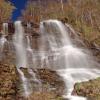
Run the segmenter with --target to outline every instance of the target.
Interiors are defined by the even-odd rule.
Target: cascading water
[[[7,41],[4,35],[3,34],[0,38],[0,60],[2,58],[3,54],[3,50],[5,42],[7,42]]]
[[[42,88],[39,86],[41,86],[41,82],[37,79],[35,74],[32,69],[32,68],[34,64],[34,60],[33,62],[34,55],[33,51],[31,47],[31,38],[30,40],[29,36],[25,36],[24,30],[22,25],[21,22],[22,21],[19,21],[15,22],[15,33],[13,37],[13,41],[16,51],[16,63],[17,69],[20,75],[24,91],[24,96],[28,97],[32,92],[33,91],[31,81],[36,82],[38,86],[38,88]],[[31,76],[27,78],[25,75],[25,73],[20,69],[24,69],[24,68],[27,70],[27,74]],[[34,85],[35,87],[35,84]]]
[[[100,74],[100,70],[98,70],[99,68],[98,64],[95,62],[93,58],[89,52],[83,49],[79,48],[76,47],[72,42],[70,38],[68,33],[68,29],[66,28],[64,24],[59,21],[55,20],[49,20],[41,22],[40,27],[41,34],[45,37],[42,41],[45,41],[43,45],[41,50],[44,50],[44,52],[51,52],[50,55],[52,55],[52,58],[56,58],[54,59],[56,60],[52,59],[52,63],[50,63],[49,54],[48,57],[48,61],[47,66],[51,66],[51,69],[53,69],[57,71],[63,78],[65,82],[66,86],[65,93],[64,97],[69,99],[72,100],[86,100],[86,98],[80,97],[77,96],[77,97],[71,95],[73,88],[74,84],[77,82],[87,81],[87,80],[95,78],[99,76]],[[47,42],[49,47],[48,51],[45,47]],[[43,56],[44,57],[45,53]]]
[[[32,48],[31,47],[31,39],[32,37],[29,38],[29,36],[26,36],[27,40],[27,50],[30,57],[31,55],[31,60],[29,56],[29,62],[28,60],[29,64],[28,64],[30,68],[32,68],[30,67],[34,65],[34,69],[37,62],[34,60],[36,56],[35,55]],[[30,69],[28,70],[30,75],[32,75],[33,81],[37,82],[38,84],[38,88],[41,88],[41,82],[37,79],[35,74],[32,70],[32,69]]]
[[[6,34],[7,36],[8,30],[8,23],[3,23],[3,30],[4,34]]]
[[[24,31],[20,21],[16,21],[18,22],[15,22],[15,30],[14,39],[14,43],[16,50],[16,55],[17,59],[16,57],[17,62],[16,60],[17,66],[18,67],[27,67],[27,59],[25,46],[24,41]]]
[[[2,58],[4,45],[7,41],[6,36],[6,35],[8,32],[8,23],[3,23],[3,31],[1,32],[0,43],[0,60]]]
[[[62,11],[63,15],[64,13],[64,7],[63,0],[60,0]]]
[[[38,80],[36,74],[33,72],[38,71],[34,69],[37,68],[35,69],[41,68],[48,68],[57,71],[58,74],[63,78],[66,85],[66,87],[64,97],[69,99],[70,100],[86,100],[86,98],[76,96],[76,97],[71,95],[73,88],[74,84],[77,82],[87,81],[87,80],[95,78],[99,76],[100,76],[100,72],[98,63],[94,60],[90,52],[81,48],[76,47],[75,43],[72,43],[75,41],[72,41],[69,34],[70,34],[69,30],[73,33],[74,30],[68,25],[66,24],[65,26],[62,22],[55,20],[48,20],[40,23],[40,33],[41,33],[37,44],[33,43],[33,37],[28,34],[24,34],[24,30],[20,21],[15,22],[15,33],[13,36],[13,43],[15,48],[16,56],[16,66],[20,76],[24,91],[24,96],[28,97],[30,94],[31,93],[34,91],[33,88],[40,92],[41,92],[41,84],[42,85],[40,80]],[[2,54],[5,42],[7,42],[6,35],[4,34],[8,33],[8,24],[6,23],[4,24],[3,25],[3,30],[2,34],[3,34],[0,38],[0,57]],[[27,76],[23,70],[27,71],[27,72],[29,76],[28,78]],[[31,29],[31,27],[29,23],[27,27],[27,28]],[[32,48],[34,47],[33,44],[37,45],[38,48]],[[34,86],[31,85],[34,83]],[[39,88],[39,90],[35,89],[38,88]],[[12,42],[12,40],[9,41]]]
[[[26,50],[24,42],[24,30],[22,26],[20,21],[16,21],[18,22],[15,22],[15,33],[13,39],[14,44],[16,51],[16,65],[21,78],[24,90],[25,94],[24,94],[26,97],[31,93],[30,84],[28,81],[28,80],[24,75],[24,73],[19,69],[21,68],[19,67],[28,68],[28,64],[27,59]]]

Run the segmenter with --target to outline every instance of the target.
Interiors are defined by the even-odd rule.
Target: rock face
[[[3,65],[0,61],[0,100],[17,100],[15,99],[16,97],[16,84],[17,78],[16,69],[14,65],[10,64],[4,64],[3,62]]]
[[[96,78],[98,79],[91,80],[87,82],[77,83],[75,84],[74,89],[72,94],[75,95],[83,96],[88,98],[88,100],[100,100],[100,78]]]
[[[61,96],[62,94],[63,96],[64,90],[65,85],[62,79],[56,72],[57,71],[53,71],[48,69],[38,69],[37,73],[38,71],[37,75],[38,74],[41,81],[43,85],[50,85],[51,87],[52,88],[53,88],[55,93]]]
[[[61,97],[57,97],[56,94],[55,94],[52,92],[37,92],[33,94],[29,97],[29,100],[65,100]]]
[[[39,86],[37,82],[36,84],[36,81],[31,81],[31,76],[29,72],[28,73],[28,68],[20,68],[20,69],[24,74],[27,79],[28,77],[28,79],[32,84],[31,83],[33,91],[29,97],[28,96],[28,100],[63,100],[62,96],[64,92],[65,85],[62,79],[56,72],[57,71],[53,71],[49,69],[35,69],[37,70],[32,69],[35,74],[36,74],[36,77],[40,82]],[[23,99],[23,96],[21,100],[26,100],[25,98]]]

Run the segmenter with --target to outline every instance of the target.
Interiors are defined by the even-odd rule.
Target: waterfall
[[[7,41],[6,36],[8,32],[8,23],[3,23],[3,31],[1,32],[0,43],[0,59],[1,59],[3,55],[3,51],[4,45]]]
[[[27,67],[27,59],[25,46],[24,41],[24,30],[22,26],[20,21],[16,21],[18,22],[15,22],[15,30],[14,39],[14,43],[16,50],[16,59],[17,61],[16,60],[17,66],[18,67]]]
[[[31,47],[31,36],[25,36],[24,30],[22,25],[21,22],[22,21],[18,21],[16,22],[15,23],[15,33],[13,37],[13,41],[16,51],[16,64],[18,71],[19,72],[23,87],[24,91],[24,96],[27,97],[33,92],[31,81],[31,77],[34,83],[35,82],[36,82],[38,86],[38,88],[42,88],[40,87],[41,85],[41,83],[37,78],[35,74],[32,69],[34,65],[36,62],[33,61],[34,57],[34,55],[33,51]],[[27,74],[30,75],[31,75],[31,76],[27,78],[25,75],[25,71],[24,73],[21,69],[23,69],[27,70]]]
[[[60,0],[62,12],[63,16],[64,14],[64,7],[63,0]]]
[[[7,41],[4,35],[3,34],[0,38],[0,61],[3,55],[3,50],[5,42],[7,42]]]
[[[76,96],[72,96],[71,94],[73,89],[74,84],[77,82],[88,81],[86,80],[92,79],[98,77],[99,77],[100,73],[99,67],[98,63],[94,60],[90,52],[82,48],[79,48],[74,44],[72,42],[69,34],[69,29],[61,22],[56,20],[49,20],[41,22],[40,27],[40,29],[41,33],[44,37],[42,41],[45,41],[42,47],[42,50],[49,52],[52,52],[49,54],[53,56],[51,57],[55,58],[55,60],[53,59],[51,65],[50,65],[51,67],[50,68],[55,70],[59,73],[58,74],[62,76],[65,82],[66,86],[64,97],[69,99],[72,100],[86,100],[86,98]],[[49,48],[48,50],[44,47],[47,46],[49,46]],[[47,64],[50,64],[50,59],[49,61],[48,59],[49,63]],[[72,30],[70,30],[70,31],[74,31]],[[48,43],[48,45],[45,44]],[[71,27],[70,29],[72,29]]]
[[[24,34],[24,30],[21,24],[21,21],[17,21],[16,23],[15,21],[15,33],[13,37],[13,40],[16,51],[16,64],[18,71],[20,75],[24,90],[24,94],[27,98],[28,96],[31,92],[30,86],[31,88],[29,81],[28,83],[28,79],[24,76],[24,73],[20,70],[21,66],[23,68],[28,68],[27,56],[26,51],[25,45],[24,42],[24,38],[25,38]]]
[[[14,44],[14,48],[16,55],[16,65],[21,81],[23,88],[23,96],[27,97],[32,93],[34,92],[33,88],[40,92],[41,92],[42,86],[42,82],[37,78],[38,74],[38,72],[36,69],[40,68],[41,69],[49,68],[48,69],[56,71],[63,79],[65,83],[65,92],[63,96],[63,97],[68,99],[71,100],[86,100],[86,98],[77,96],[72,96],[71,94],[73,90],[74,84],[77,82],[81,82],[90,80],[100,76],[100,72],[99,65],[95,60],[92,55],[90,51],[86,50],[85,48],[77,47],[78,46],[74,43],[74,39],[73,42],[71,38],[71,33],[75,33],[75,32],[72,27],[70,27],[67,23],[66,25],[61,22],[57,20],[47,20],[40,23],[40,35],[39,40],[36,40],[37,38],[33,37],[31,35],[31,30],[30,32],[31,27],[30,24],[27,24],[27,29],[29,29],[29,34],[25,34],[24,29],[21,23],[21,21],[16,21],[15,24],[15,32],[13,36],[13,39],[13,45],[12,44],[12,43],[10,44],[12,47]],[[2,56],[5,42],[8,42],[6,38],[6,34],[8,33],[8,25],[9,24],[5,23],[3,25],[3,30],[2,34],[0,38],[0,56]],[[36,43],[35,45],[35,42],[33,43],[34,38],[35,38]],[[39,48],[34,48],[36,46]],[[12,40],[10,40],[10,43],[11,41],[12,42]],[[34,82],[34,87],[33,85]],[[39,90],[36,89],[38,88]],[[37,76],[36,74],[37,72]]]
[[[31,43],[32,37],[30,36],[26,36],[27,42],[27,49],[29,56],[28,60],[29,58],[28,63],[29,61],[29,67],[30,67],[28,70],[29,74],[32,75],[33,81],[36,82],[37,82],[39,90],[40,88],[41,90],[41,81],[38,79],[37,78],[35,74],[32,70],[32,69],[29,69],[31,68],[34,66],[34,70],[35,69],[38,67],[36,66],[38,62],[36,60],[36,56],[34,55],[38,55],[34,53],[32,48],[31,47]],[[31,55],[31,59],[30,57]]]
[[[3,23],[3,34],[7,35],[8,33],[8,23]]]
[[[36,57],[35,56],[34,51],[31,47],[32,36],[26,36],[27,44],[27,49],[28,57],[29,67],[32,68],[33,64],[35,69],[36,67],[36,65],[37,61],[35,61]]]

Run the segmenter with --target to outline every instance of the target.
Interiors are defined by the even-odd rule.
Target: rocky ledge
[[[17,100],[15,99],[16,97],[16,87],[17,75],[16,71],[17,73],[16,68],[15,66],[11,64],[6,64],[8,63],[5,64],[0,62],[0,100]]]
[[[64,92],[64,89],[65,85],[62,79],[56,72],[57,71],[53,71],[49,69],[35,69],[37,70],[32,69],[33,71],[36,75],[37,79],[42,83],[39,84],[35,82],[37,81],[32,81],[32,84],[30,85],[34,85],[31,87],[33,88],[33,92],[31,94],[27,99],[30,100],[63,100],[62,96]],[[20,68],[24,74],[26,78],[31,81],[31,77],[30,73],[29,73],[27,68]],[[22,99],[19,100],[25,100],[26,100],[25,98],[23,99],[23,96]]]
[[[100,78],[96,78],[98,79],[91,80],[86,82],[78,83],[75,84],[74,89],[72,94],[75,95],[83,96],[88,98],[88,100],[100,100]]]

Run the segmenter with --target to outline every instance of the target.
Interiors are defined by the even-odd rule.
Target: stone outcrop
[[[91,80],[86,82],[78,83],[75,84],[74,89],[72,94],[75,95],[83,96],[88,98],[88,100],[100,100],[100,78],[96,78],[98,79]]]
[[[16,68],[15,66],[11,64],[3,63],[0,62],[0,100],[16,100],[16,87],[17,75],[16,71],[17,73]]]
[[[37,70],[32,69],[36,76],[36,77],[40,82],[39,86],[38,83],[37,83],[34,81],[33,80],[31,85],[34,85],[32,86],[33,88],[33,92],[28,98],[28,100],[63,100],[62,96],[64,92],[65,85],[62,79],[56,72],[57,71],[53,71],[49,69],[35,69]],[[20,69],[24,74],[27,79],[28,77],[28,80],[31,80],[31,75],[29,73],[27,68],[23,68],[21,67]],[[36,84],[37,86],[34,88],[34,87]],[[21,100],[23,100],[22,98]]]

